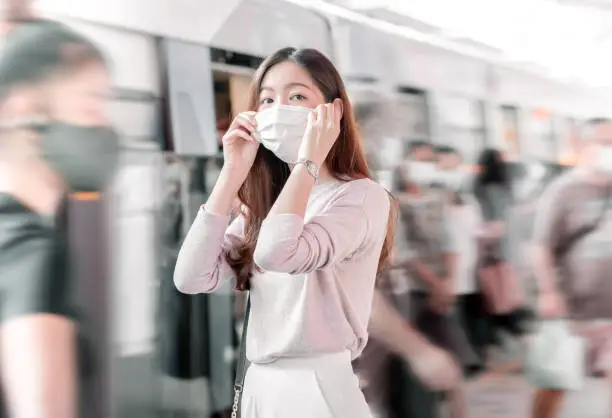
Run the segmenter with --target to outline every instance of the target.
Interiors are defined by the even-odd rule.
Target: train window
[[[111,124],[120,132],[123,141],[125,145],[130,146],[137,143],[153,143],[163,147],[163,135],[160,128],[160,99],[151,92],[122,89],[117,89],[109,103],[109,115]]]
[[[520,150],[518,130],[518,109],[513,106],[503,105],[498,108],[498,114],[500,126],[501,145],[507,161],[520,161]]]
[[[409,142],[419,140],[430,141],[429,122],[427,100],[425,92],[411,89],[400,89],[398,105],[399,105],[401,118],[401,128],[402,136]]]
[[[219,70],[213,72],[214,92],[214,100],[216,120],[216,131],[218,156],[221,157],[222,147],[221,138],[226,132],[235,116],[239,113],[248,110],[248,104],[250,85],[252,77],[250,74],[236,74],[226,71]]]
[[[249,75],[238,75],[232,74],[229,78],[229,90],[231,106],[231,112],[234,117],[237,114],[248,110],[248,104],[250,88],[252,77]]]
[[[525,144],[528,145],[525,150],[526,156],[548,162],[552,162],[557,161],[557,144],[553,120],[553,116],[545,109],[536,108],[527,112],[527,122],[526,126],[527,130]]]
[[[171,143],[169,148],[179,155],[199,157],[213,156],[218,154],[218,147],[214,99],[214,86],[212,70],[210,49],[206,46],[173,40],[164,39],[162,43],[161,56],[166,68],[166,74],[165,87],[168,100],[168,107]]]
[[[439,133],[436,142],[442,145],[449,145],[459,150],[466,162],[473,163],[477,160],[478,156],[485,142],[485,129],[484,106],[483,102],[465,97],[454,95],[448,95],[441,97],[437,100],[439,119]]]

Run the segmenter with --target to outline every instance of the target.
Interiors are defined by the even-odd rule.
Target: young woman
[[[514,259],[511,254],[512,249],[509,232],[510,215],[513,203],[513,195],[510,177],[500,152],[494,149],[486,149],[481,154],[478,161],[480,170],[475,180],[474,187],[474,193],[480,205],[484,220],[483,230],[487,232],[487,241],[484,246],[484,254],[483,267],[479,272],[481,286],[489,312],[491,321],[495,330],[505,330],[520,340],[527,332],[526,321],[530,316],[529,312],[523,307],[522,292],[514,268],[510,261]],[[493,347],[497,346],[500,340],[496,336],[496,332],[491,332],[491,347],[489,361],[493,355]],[[504,365],[501,369],[520,367],[516,365]]]
[[[242,402],[242,418],[269,417],[319,418],[328,417],[369,417],[369,411],[351,366],[351,360],[359,356],[366,343],[375,279],[388,257],[392,244],[389,196],[383,188],[370,179],[345,87],[337,71],[329,60],[316,50],[285,48],[270,56],[257,71],[252,86],[249,111],[238,115],[223,140],[224,165],[216,184],[189,231],[179,254],[174,279],[177,288],[186,293],[212,292],[226,280],[236,278],[236,289],[251,291],[251,319],[246,331],[247,356],[251,364],[247,372]],[[239,216],[228,225],[236,195],[242,204]]]
[[[78,349],[79,321],[70,268],[71,260],[67,234],[65,197],[69,191],[100,191],[114,169],[118,140],[112,130],[106,128],[105,101],[110,85],[108,72],[101,52],[88,41],[60,24],[33,21],[15,25],[5,41],[0,59],[0,292],[0,372],[2,383],[2,397],[6,402],[6,411],[0,405],[0,415],[21,418],[72,418],[79,416],[78,405],[89,386],[78,369],[79,355],[86,352]],[[81,401],[82,405],[91,408],[91,402]]]

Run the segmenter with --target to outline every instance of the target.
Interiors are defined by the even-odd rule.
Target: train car
[[[470,164],[486,146],[502,149],[520,178],[525,171],[520,166],[531,161],[544,164],[551,170],[574,163],[577,131],[582,119],[612,114],[612,96],[608,92],[551,78],[539,69],[502,60],[485,46],[447,41],[430,30],[374,9],[355,12],[332,1],[268,0],[104,0],[40,0],[35,4],[39,13],[64,22],[95,41],[107,55],[113,70],[114,94],[110,102],[112,121],[122,134],[124,150],[123,163],[113,191],[113,277],[109,285],[113,316],[96,319],[113,329],[112,370],[104,397],[117,417],[138,417],[156,411],[185,411],[201,416],[230,407],[235,339],[234,297],[232,291],[179,301],[168,286],[168,267],[177,251],[177,237],[184,233],[215,180],[222,158],[219,139],[232,116],[244,109],[251,75],[265,56],[284,46],[317,48],[330,57],[342,72],[360,120],[365,147],[381,181],[404,156],[410,141],[423,140],[456,147]],[[189,341],[202,338],[210,343],[203,351],[182,352],[179,347],[161,349],[164,336],[161,317],[168,303],[191,304],[184,332]],[[206,357],[202,373],[173,374],[160,365],[173,353],[178,356]]]

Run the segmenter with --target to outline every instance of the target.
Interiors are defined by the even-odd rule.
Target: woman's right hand
[[[245,178],[253,165],[259,146],[253,135],[255,132],[257,123],[255,119],[256,112],[252,111],[239,113],[234,119],[222,139],[224,159],[224,167],[235,175],[239,175]]]

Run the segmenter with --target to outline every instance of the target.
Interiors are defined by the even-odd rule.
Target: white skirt
[[[305,358],[284,358],[268,364],[251,364],[247,371],[242,401],[242,418],[372,418],[369,409],[352,368],[350,351]]]

